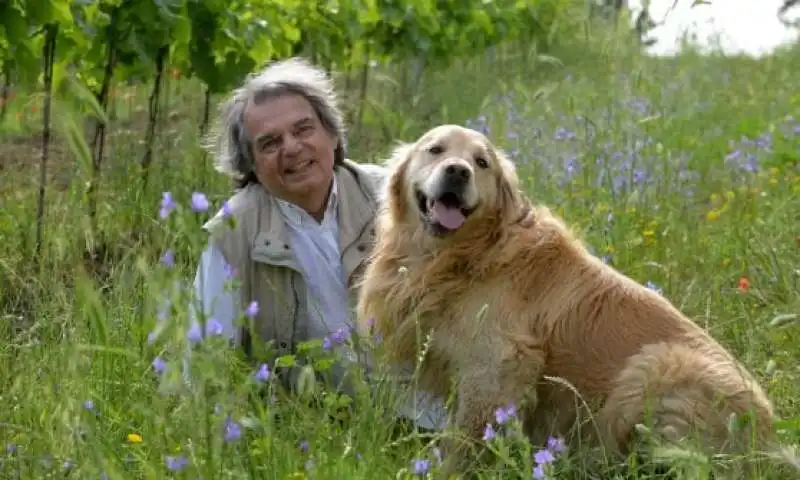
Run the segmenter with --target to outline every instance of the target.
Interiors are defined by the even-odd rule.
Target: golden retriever
[[[382,210],[378,216],[376,245],[361,282],[358,316],[363,333],[371,324],[381,335],[392,362],[415,362],[422,349],[419,332],[431,338],[420,367],[420,387],[445,398],[454,384],[456,401],[451,424],[477,440],[498,409],[513,402],[533,442],[543,442],[550,433],[566,435],[572,442],[589,439],[619,455],[630,453],[643,423],[661,440],[677,440],[700,432],[703,443],[717,453],[738,445],[729,433],[732,413],[753,420],[737,435],[739,445],[752,437],[764,441],[758,444],[772,449],[773,407],[753,377],[717,342],[664,298],[598,260],[545,206],[533,206],[519,190],[515,169],[510,160],[481,133],[450,124],[431,129],[415,142],[398,146],[389,161],[391,173],[385,187]],[[465,450],[445,441],[446,470],[464,468]],[[584,406],[592,417],[591,432],[568,436]],[[562,382],[546,382],[546,377],[561,378]]]

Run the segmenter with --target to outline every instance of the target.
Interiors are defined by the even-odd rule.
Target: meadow
[[[312,381],[303,398],[284,396],[274,388],[272,372],[295,362],[323,372],[336,357],[336,342],[312,342],[295,358],[282,358],[266,367],[251,364],[213,335],[194,346],[192,385],[181,382],[181,352],[185,349],[188,293],[204,238],[199,227],[231,193],[229,182],[213,171],[211,158],[201,148],[202,87],[193,79],[168,79],[148,185],[138,182],[148,98],[144,86],[116,85],[97,218],[103,236],[89,237],[84,192],[91,164],[87,145],[70,133],[83,129],[82,119],[55,105],[60,124],[51,148],[42,251],[34,256],[41,94],[16,86],[0,131],[0,296],[0,478],[194,478],[357,479],[432,477],[439,463],[431,436],[396,429],[390,410],[391,389],[381,389],[385,401],[341,396]],[[582,234],[595,253],[620,271],[662,293],[715,336],[754,372],[776,404],[781,441],[800,445],[800,106],[798,46],[761,59],[687,53],[672,59],[649,58],[613,35],[597,34],[562,44],[546,57],[514,44],[428,72],[412,98],[397,93],[392,71],[376,72],[365,99],[345,97],[348,110],[363,102],[363,117],[349,138],[351,159],[379,163],[396,140],[410,140],[437,123],[460,123],[482,131],[513,156],[525,189],[534,200],[549,204]],[[583,469],[581,453],[527,444],[514,435],[515,419],[500,418],[489,446],[499,454],[496,463],[477,473],[483,478],[654,478],[648,465],[609,465],[600,472]],[[707,478],[709,458],[672,451],[670,460],[686,479]],[[162,219],[163,192],[169,192],[176,207]],[[191,200],[199,192],[210,202],[206,209]],[[94,257],[84,255],[85,244],[96,245]],[[778,472],[764,472],[763,478],[781,478]]]

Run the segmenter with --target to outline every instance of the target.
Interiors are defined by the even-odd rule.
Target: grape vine
[[[3,108],[11,84],[20,84],[31,90],[44,91],[43,146],[40,169],[41,180],[38,211],[36,245],[39,250],[43,235],[45,178],[50,127],[50,95],[77,105],[95,124],[88,144],[91,157],[84,198],[91,229],[96,230],[97,192],[102,169],[105,132],[109,106],[109,93],[120,80],[149,85],[149,122],[144,134],[144,150],[140,161],[142,186],[146,186],[153,150],[159,101],[167,71],[179,71],[181,76],[198,78],[205,86],[205,99],[200,132],[206,132],[212,95],[230,90],[252,71],[272,60],[302,54],[328,69],[343,72],[347,83],[356,82],[362,97],[367,87],[370,69],[377,65],[397,64],[413,59],[420,70],[415,80],[420,82],[425,69],[445,65],[457,57],[481,54],[487,47],[522,38],[544,42],[564,23],[559,21],[577,0],[337,0],[313,2],[302,0],[10,0],[0,2],[0,67]],[[358,107],[355,123],[362,114]]]

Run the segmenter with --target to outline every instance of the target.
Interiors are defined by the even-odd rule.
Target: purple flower
[[[188,465],[188,461],[186,457],[182,455],[177,456],[166,456],[165,460],[167,467],[170,471],[176,472],[181,470]]]
[[[202,193],[198,192],[194,192],[191,197],[191,205],[192,209],[196,212],[203,212],[208,210],[209,206],[209,202],[206,196]]]
[[[257,301],[252,301],[248,306],[246,310],[245,311],[245,315],[250,318],[254,318],[259,312],[259,306]]]
[[[654,283],[650,281],[647,281],[645,285],[647,288],[659,294],[663,293],[662,292],[661,288],[660,288]]]
[[[344,328],[340,328],[328,336],[325,337],[323,341],[323,348],[327,350],[336,345],[340,345],[346,342],[350,335],[349,330]]]
[[[556,453],[560,453],[564,451],[565,447],[562,439],[554,437],[549,437],[547,443],[547,448],[551,451]]]
[[[162,358],[158,357],[156,357],[152,362],[152,367],[156,374],[160,374],[163,373],[166,368],[166,363]]]
[[[258,381],[265,382],[269,380],[270,376],[270,371],[267,364],[265,363],[260,366],[259,370],[255,373],[254,378]]]
[[[191,344],[199,343],[203,338],[201,329],[199,325],[195,324],[188,330],[187,335],[187,339]]]
[[[17,450],[17,446],[13,444],[9,443],[10,444],[7,444],[5,449],[8,454],[12,454],[16,452]]]
[[[412,461],[412,470],[415,475],[419,476],[423,476],[429,471],[430,467],[430,461],[426,459],[416,459]]]
[[[83,406],[86,410],[90,410],[90,411],[94,409],[94,404],[93,400],[89,399],[90,400],[86,400],[83,404]]]
[[[541,449],[534,454],[534,461],[539,465],[544,465],[555,461],[555,457],[552,452],[548,449]]]
[[[214,336],[222,335],[224,331],[222,324],[214,318],[210,318],[206,325],[206,334]]]
[[[305,453],[309,451],[310,447],[309,443],[307,440],[303,440],[299,442],[299,448],[301,452]]]
[[[176,207],[176,205],[172,197],[172,192],[164,192],[162,195],[162,200],[161,202],[159,214],[162,219],[166,219],[170,214]]]
[[[516,416],[516,408],[513,403],[505,407],[501,407],[496,410],[495,415],[496,420],[498,424],[504,424]]]
[[[173,250],[172,249],[168,249],[163,255],[161,258],[161,263],[170,268],[174,266],[175,259],[175,255]]]
[[[226,262],[223,268],[223,270],[224,276],[226,280],[232,279],[236,275],[236,271],[235,268],[230,265]]]
[[[228,416],[226,419],[224,427],[224,437],[226,442],[229,442],[237,440],[241,437],[242,433],[241,425]]]
[[[230,206],[229,200],[225,200],[222,206],[222,213],[224,217],[228,217],[232,214],[232,210]]]
[[[486,441],[490,441],[494,438],[496,434],[494,429],[491,424],[487,424],[484,431],[483,440]]]
[[[544,469],[544,465],[537,465],[533,470],[532,474],[532,478],[535,479],[545,479],[546,475]]]

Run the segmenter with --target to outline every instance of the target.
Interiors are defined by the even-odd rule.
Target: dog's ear
[[[390,156],[384,163],[389,168],[390,173],[384,194],[385,200],[393,217],[399,220],[405,218],[407,210],[406,203],[406,190],[405,179],[408,166],[414,146],[414,143],[401,143],[395,147]]]
[[[494,147],[493,151],[498,164],[500,173],[498,176],[498,206],[502,214],[510,221],[514,221],[519,217],[521,208],[523,208],[523,201],[519,189],[519,181],[514,163],[510,159],[501,149]]]

